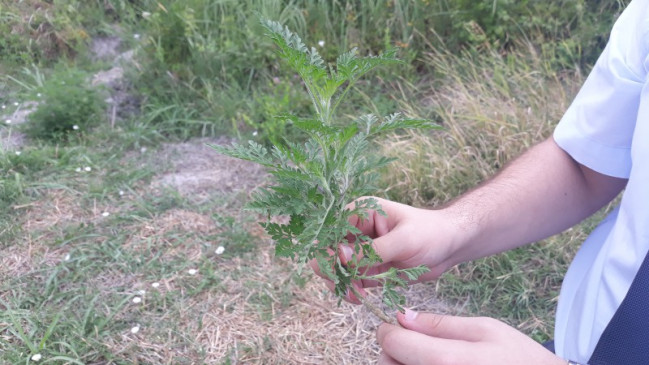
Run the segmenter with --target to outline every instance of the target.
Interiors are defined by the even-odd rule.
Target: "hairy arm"
[[[448,223],[456,234],[451,243],[451,254],[444,266],[449,267],[458,263],[494,254],[545,238],[571,227],[595,212],[613,199],[626,186],[626,180],[601,174],[578,163],[557,145],[553,139],[549,138],[529,150],[504,168],[499,174],[440,209],[439,212],[444,214]]]
[[[550,138],[535,146],[506,166],[499,174],[441,208],[432,210],[411,207],[403,204],[377,198],[388,217],[372,211],[366,220],[353,219],[352,223],[364,233],[373,238],[373,247],[383,262],[368,269],[367,274],[372,275],[384,272],[392,267],[407,268],[423,264],[430,268],[430,272],[420,276],[419,280],[424,281],[438,278],[441,274],[456,264],[491,255],[534,242],[560,232],[574,225],[592,214],[609,202],[624,188],[627,180],[612,177],[598,173],[576,162]],[[344,264],[351,260],[350,249],[342,249],[340,253]],[[360,288],[376,286],[376,281],[364,280],[359,284]],[[316,264],[311,262],[315,272],[320,274]]]

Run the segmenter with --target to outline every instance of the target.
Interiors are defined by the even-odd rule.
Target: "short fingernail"
[[[404,314],[404,318],[408,321],[412,321],[415,320],[418,314],[418,312],[405,308]]]
[[[350,261],[352,260],[353,252],[352,248],[348,246],[341,246],[341,250],[343,255],[345,259],[345,261]]]

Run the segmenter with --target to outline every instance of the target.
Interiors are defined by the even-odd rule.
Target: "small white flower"
[[[120,190],[118,194],[121,196],[125,195],[124,194],[124,191],[122,190]]]
[[[141,147],[140,152],[142,153],[146,153],[147,149],[146,147]]]
[[[144,296],[146,292],[146,291],[142,289],[143,290],[139,290],[137,293],[141,296]]]
[[[218,246],[216,250],[215,251],[216,254],[219,255],[223,254],[224,252],[224,247],[222,246]]]
[[[71,257],[70,254],[66,254],[65,258],[64,256],[64,261],[69,261]]]
[[[4,122],[7,124],[11,124],[12,122],[12,120],[10,119],[8,119]]]
[[[31,360],[37,362],[40,360],[41,360],[42,356],[41,354],[35,354],[31,356]]]
[[[140,38],[140,34],[137,34],[137,33],[133,35],[134,39],[139,39]]]
[[[254,131],[252,134],[253,136],[257,136],[258,135],[258,131]]]
[[[19,106],[19,103],[18,102],[14,102],[13,105],[15,106]]]
[[[2,105],[1,107],[2,109],[6,109],[6,105]]]
[[[103,217],[107,217],[111,214],[110,213],[106,211],[107,212],[103,212],[102,215]]]
[[[15,155],[20,156],[22,152],[20,151],[15,151]]]
[[[141,303],[142,300],[141,297],[134,297],[132,300],[132,302],[136,304]]]
[[[320,47],[324,47],[325,43],[325,42],[324,40],[320,40],[318,43],[318,44]]]
[[[188,274],[191,275],[196,275],[198,271],[199,270],[194,269],[190,269],[189,271],[188,269]]]
[[[89,166],[85,166],[87,167],[84,167],[84,171],[89,172],[93,169]]]
[[[137,326],[132,327],[130,331],[132,334],[136,334],[138,333],[140,329],[139,325],[135,325]]]
[[[77,125],[73,125],[72,128],[74,130],[79,130],[79,126]]]
[[[142,13],[142,17],[145,18],[147,18],[151,16],[151,13],[147,11],[143,11]]]
[[[40,97],[43,95],[41,93],[37,93],[37,97],[41,98]]]
[[[81,172],[82,171],[81,167],[78,167],[74,170],[77,172]]]
[[[161,283],[155,282],[150,285],[154,288],[157,288],[161,285],[159,284]]]

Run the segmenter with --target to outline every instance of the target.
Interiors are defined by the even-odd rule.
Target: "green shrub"
[[[433,28],[451,51],[456,52],[462,48],[487,46],[502,50],[507,50],[522,42],[529,42],[553,59],[554,67],[558,69],[593,63],[605,45],[612,24],[627,2],[622,0],[615,1],[557,0],[550,1],[540,0],[468,0],[446,1],[427,1],[438,3],[440,15],[432,18]]]
[[[392,74],[382,74],[381,79],[404,77],[412,81],[432,71],[422,60],[426,54],[442,48],[456,55],[468,51],[478,55],[493,51],[515,54],[517,46],[532,47],[547,60],[545,66],[556,70],[591,64],[602,49],[613,21],[624,5],[623,1],[550,0],[478,0],[425,0],[409,1],[343,0],[334,2],[317,0],[248,0],[234,1],[212,0],[139,0],[136,6],[140,15],[138,27],[144,35],[142,67],[136,83],[151,105],[167,106],[176,105],[189,109],[192,116],[189,121],[156,119],[158,127],[189,134],[203,134],[207,131],[228,131],[247,135],[258,130],[258,139],[263,140],[290,132],[285,125],[273,120],[273,114],[305,114],[305,100],[284,90],[285,84],[297,89],[292,76],[274,65],[274,56],[267,45],[259,42],[255,35],[261,32],[257,23],[260,16],[277,20],[304,35],[306,40],[315,46],[326,62],[333,62],[335,55],[351,47],[358,47],[360,54],[374,54],[392,45],[400,46],[400,58],[408,61]],[[282,83],[273,85],[278,78]]]
[[[81,71],[69,69],[56,71],[50,78],[46,80],[42,88],[37,91],[40,95],[38,107],[28,118],[28,123],[23,125],[22,130],[30,137],[40,139],[58,141],[65,141],[73,133],[82,133],[103,119],[104,103],[99,92],[94,88],[88,85],[88,75]]]

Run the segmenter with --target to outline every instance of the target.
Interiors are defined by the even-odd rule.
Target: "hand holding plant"
[[[368,269],[383,261],[372,246],[372,238],[350,222],[367,220],[370,213],[385,215],[376,198],[359,198],[375,192],[376,171],[390,163],[392,159],[376,155],[371,146],[371,140],[381,134],[403,128],[438,128],[427,120],[409,119],[397,113],[381,118],[371,114],[361,116],[346,124],[337,121],[335,112],[355,83],[364,75],[378,66],[398,63],[393,49],[374,57],[359,57],[355,48],[339,56],[334,65],[327,65],[314,48],[308,49],[299,37],[277,22],[263,21],[269,36],[279,48],[279,54],[303,80],[314,106],[315,117],[306,119],[291,115],[280,116],[308,135],[303,145],[289,140],[282,144],[277,143],[270,150],[252,140],[246,145],[236,144],[230,147],[211,146],[221,153],[260,164],[266,167],[275,180],[273,185],[256,193],[248,207],[266,214],[268,218],[262,225],[275,242],[276,255],[294,260],[299,274],[308,262],[312,261],[320,274],[332,282],[335,295],[342,299],[350,292],[357,291],[352,282],[368,280],[382,284],[383,303],[389,308],[402,310],[406,299],[395,288],[405,286],[429,270],[424,266],[401,268],[392,267],[380,273],[371,273]],[[341,260],[341,242],[349,242],[353,265]],[[367,302],[356,292],[356,296],[384,321],[391,321],[384,313]],[[278,223],[271,218],[280,216],[288,217],[288,223]]]

